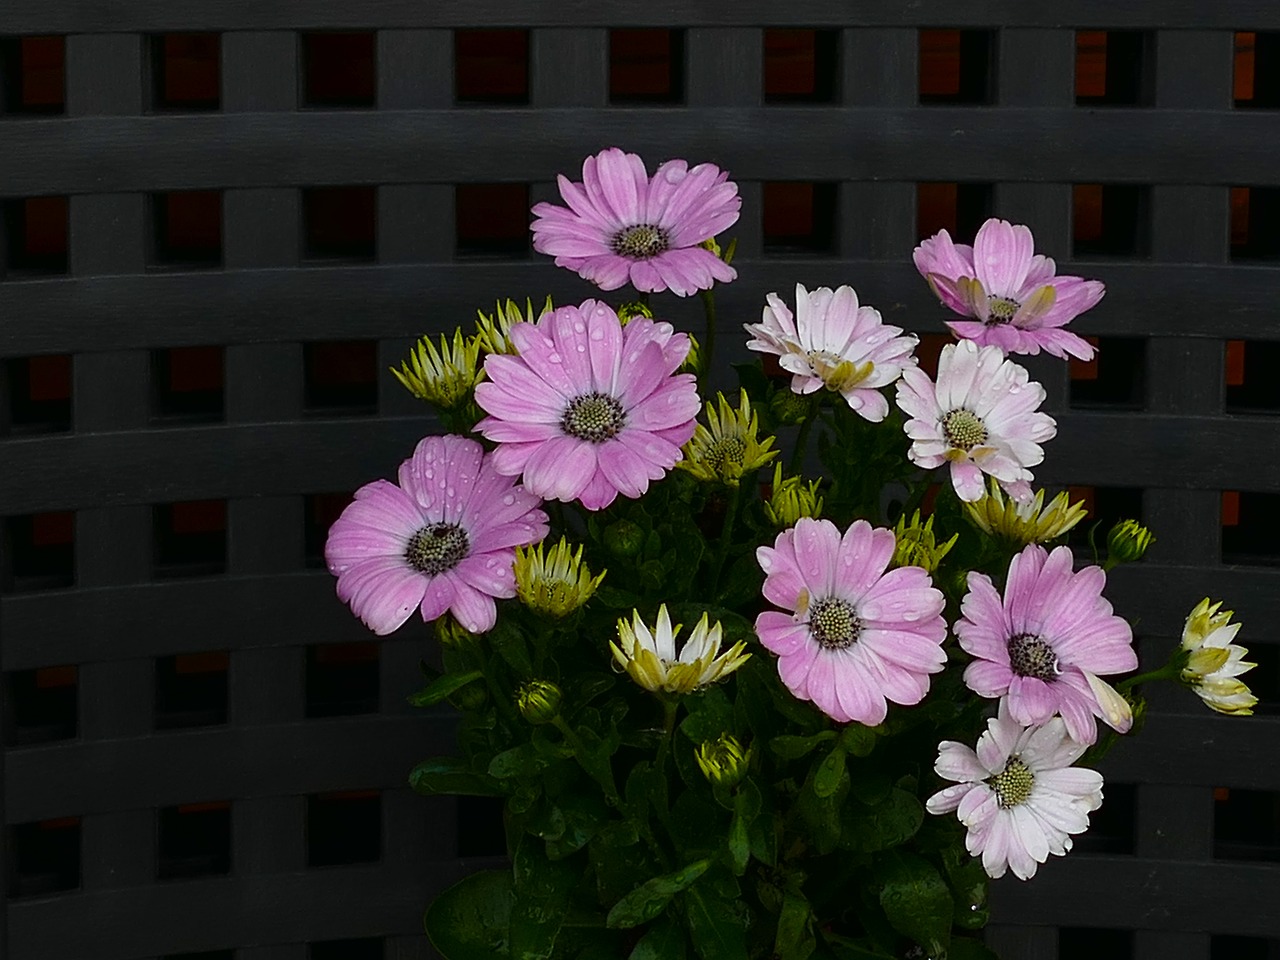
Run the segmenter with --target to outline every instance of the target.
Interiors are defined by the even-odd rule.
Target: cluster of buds
[[[920,567],[932,575],[943,559],[956,543],[959,535],[955,534],[942,544],[937,543],[933,530],[933,515],[921,524],[920,510],[916,510],[908,524],[905,513],[900,517],[894,529],[896,541],[892,563],[894,567],[911,566]]]
[[[717,404],[706,403],[707,426],[697,424],[694,435],[684,447],[684,459],[675,465],[701,481],[721,483],[731,487],[737,487],[743,474],[761,468],[778,454],[772,448],[775,438],[771,436],[758,440],[758,419],[750,404],[746,391],[742,389],[737,407],[732,406],[722,393],[717,393]]]
[[[821,517],[824,501],[818,490],[820,481],[805,481],[799,477],[784,477],[781,464],[776,464],[769,498],[762,507],[769,522],[779,529],[785,529],[794,526],[802,517],[815,518]]]

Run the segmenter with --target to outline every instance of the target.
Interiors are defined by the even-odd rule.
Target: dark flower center
[[[1007,645],[1011,668],[1018,676],[1031,677],[1047,682],[1053,681],[1061,673],[1058,658],[1052,647],[1036,634],[1019,634],[1009,639]]]
[[[746,442],[739,436],[725,436],[714,441],[702,459],[713,469],[718,469],[727,463],[741,465],[745,462]]]
[[[640,224],[623,229],[615,234],[611,241],[612,250],[617,254],[635,260],[643,260],[652,258],[666,251],[669,247],[669,237],[663,228],[649,224]]]
[[[565,434],[594,443],[601,443],[616,436],[627,422],[621,401],[610,395],[596,392],[579,396],[570,401],[562,417],[561,426]]]
[[[856,610],[852,604],[845,600],[833,597],[827,597],[814,602],[810,609],[809,624],[810,632],[815,641],[826,650],[849,648],[858,638],[863,625],[856,615]]]
[[[988,300],[989,315],[985,325],[992,326],[1006,324],[1011,322],[1021,305],[1019,302],[1010,298],[992,295]]]
[[[454,567],[468,554],[469,540],[465,531],[458,524],[438,523],[419,529],[409,540],[405,553],[405,559],[415,569],[430,576],[442,573]]]
[[[940,423],[945,437],[952,447],[967,451],[986,441],[988,435],[983,420],[971,411],[961,408],[947,412],[941,419]]]
[[[1003,770],[986,781],[995,791],[1000,808],[1010,808],[1026,802],[1030,797],[1035,780],[1034,776],[1025,763],[1017,756],[1010,758]]]

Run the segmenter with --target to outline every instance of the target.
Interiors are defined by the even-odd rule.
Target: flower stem
[[[739,510],[741,491],[740,486],[731,486],[729,490],[725,516],[712,565],[710,582],[711,596],[717,599],[721,576],[731,544]]]
[[[679,705],[677,700],[663,697],[662,702],[664,714],[663,737],[659,746],[656,762],[656,768],[659,775],[665,777],[665,764],[669,754]]]
[[[714,289],[709,289],[701,292],[701,298],[703,302],[705,318],[704,337],[701,346],[701,355],[699,367],[700,376],[705,378],[709,373],[714,352],[717,320]]]
[[[1131,677],[1116,684],[1116,689],[1121,692],[1125,692],[1143,683],[1165,680],[1172,681],[1177,681],[1185,662],[1175,656],[1161,668]]]
[[[800,426],[792,456],[789,463],[788,472],[792,474],[798,474],[802,468],[810,434],[820,411],[820,403],[815,399]]]

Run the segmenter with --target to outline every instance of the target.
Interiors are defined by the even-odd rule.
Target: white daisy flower
[[[930,470],[950,461],[952,482],[961,501],[972,502],[984,497],[984,473],[994,477],[1009,495],[1020,502],[1032,499],[1030,467],[1043,461],[1042,443],[1056,435],[1056,422],[1049,416],[1036,410],[1046,397],[1042,385],[1029,381],[1028,370],[1006,359],[996,346],[979,347],[972,341],[964,340],[942,347],[936,384],[916,366],[904,367],[897,391],[897,404],[910,418],[903,427],[913,442],[908,455],[914,464]]]
[[[1223,602],[1211,603],[1206,597],[1189,614],[1184,627],[1181,647],[1189,655],[1180,677],[1212,710],[1229,715],[1251,715],[1258,699],[1238,677],[1257,665],[1243,659],[1248,653],[1246,648],[1232,642],[1242,624],[1230,622],[1233,611],[1218,611]]]
[[[618,643],[610,643],[616,665],[627,672],[635,682],[651,692],[686,694],[715,682],[739,668],[750,656],[741,640],[727,652],[721,655],[722,629],[720,622],[710,625],[708,615],[704,613],[677,656],[674,642],[682,625],[672,625],[667,609],[664,603],[659,609],[655,626],[651,631],[636,610],[631,621],[618,620]]]
[[[1070,766],[1085,752],[1085,746],[1071,739],[1060,716],[1043,725],[1024,728],[1010,717],[1005,699],[1001,699],[998,716],[989,720],[987,731],[979,738],[976,751],[955,741],[942,741],[934,772],[958,784],[938,792],[927,801],[926,808],[933,814],[955,813],[968,830],[966,845],[970,854],[981,859],[987,875],[999,879],[1009,868],[1021,879],[1030,879],[1050,854],[1063,856],[1072,848],[1072,836],[1088,829],[1090,812],[1101,806],[1103,778],[1097,771]]]

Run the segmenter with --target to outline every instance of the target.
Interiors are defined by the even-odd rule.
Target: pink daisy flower
[[[1022,880],[1030,879],[1050,855],[1063,856],[1073,848],[1072,836],[1088,830],[1090,813],[1101,806],[1103,777],[1095,770],[1071,766],[1087,748],[1070,737],[1061,718],[1055,717],[1042,726],[1025,727],[1013,719],[1002,700],[998,717],[988,720],[988,728],[979,738],[976,751],[953,740],[940,743],[935,772],[941,777],[958,783],[933,795],[925,805],[932,814],[956,813],[961,823],[968,828],[965,845],[972,856],[981,857],[984,869],[991,878],[1001,878],[1009,868]]]
[[[1071,548],[1062,545],[1049,553],[1033,543],[1010,562],[1003,598],[986,575],[975,571],[968,574],[969,591],[961,604],[962,617],[953,628],[963,649],[976,659],[965,669],[964,680],[974,692],[986,698],[1006,697],[1011,718],[1024,725],[1043,724],[1060,712],[1073,739],[1091,745],[1097,738],[1096,716],[1123,734],[1133,721],[1129,705],[1101,676],[1129,672],[1138,665],[1130,626],[1101,595],[1106,575],[1097,565],[1074,572]]]
[[[589,511],[607,507],[619,493],[634,499],[645,493],[651,480],[661,479],[682,457],[680,447],[694,435],[700,402],[693,374],[675,374],[690,349],[690,339],[667,324],[637,316],[624,327],[612,307],[589,299],[578,306],[565,306],[543,315],[536,324],[517,323],[510,335],[520,354],[514,356],[491,354],[484,362],[488,381],[476,386],[476,402],[488,415],[475,429],[499,446],[492,456],[497,472],[510,476],[523,475],[524,486],[540,497],[564,501],[579,500]]]
[[[464,628],[476,634],[493,628],[496,618],[495,598],[515,597],[514,547],[542,541],[548,531],[547,517],[535,496],[495,470],[492,456],[485,456],[480,442],[456,436],[428,436],[399,468],[398,485],[381,479],[362,487],[329,531],[325,554],[330,572],[338,577],[337,594],[374,633],[385,636],[400,627],[417,607],[424,621],[432,621],[449,610]]]
[[[907,454],[914,464],[930,470],[950,461],[952,484],[961,500],[973,503],[984,496],[984,473],[993,476],[1010,495],[1020,502],[1031,499],[1031,468],[1043,460],[1042,442],[1056,435],[1056,422],[1036,409],[1046,397],[1042,385],[1030,381],[1026,369],[1005,359],[998,346],[978,347],[974,341],[965,340],[942,347],[936,384],[916,365],[904,367],[897,388],[897,404],[910,418],[903,427],[913,442]]]
[[[941,647],[947,628],[941,615],[946,601],[922,568],[907,565],[885,573],[894,553],[895,538],[891,530],[871,527],[865,520],[856,520],[842,536],[831,521],[801,518],[795,527],[778,534],[773,547],[759,546],[756,558],[766,574],[762,592],[768,601],[793,613],[769,611],[759,614],[754,627],[763,645],[778,655],[779,678],[798,699],[809,700],[834,720],[875,725],[885,720],[888,700],[904,705],[918,704],[930,687],[929,675],[942,671],[947,658]]]
[[[1094,348],[1079,336],[1062,328],[1069,322],[1098,303],[1106,290],[1101,282],[1073,276],[1055,276],[1056,265],[1053,259],[1034,254],[1033,237],[1028,227],[990,218],[978,231],[973,246],[954,244],[946,229],[921,243],[913,253],[914,264],[946,307],[973,320],[949,322],[948,326],[960,337],[973,340],[980,345],[994,345],[1009,353],[1036,355],[1042,350],[1061,358],[1070,355],[1086,361],[1093,358]]]
[[[914,362],[912,353],[918,341],[913,335],[902,336],[902,328],[884,324],[878,311],[870,306],[860,306],[854,289],[844,285],[833,291],[825,286],[811,292],[797,283],[795,315],[775,293],[768,294],[761,323],[743,325],[755,338],[747,343],[749,349],[778,356],[780,366],[793,375],[791,390],[798,394],[810,394],[822,387],[841,394],[850,407],[871,422],[881,422],[887,415],[890,405],[879,389],[897,380],[903,367]]]
[[[712,287],[714,281],[730,282],[737,273],[714,254],[698,245],[736,223],[741,203],[736,184],[728,180],[728,174],[710,163],[690,167],[685,160],[671,160],[661,165],[651,179],[640,156],[611,147],[584,161],[582,183],[558,176],[559,190],[569,209],[544,202],[533,206],[534,250],[554,256],[556,265],[572,269],[604,290],[615,290],[629,282],[642,293],[669,290],[681,297]]]

